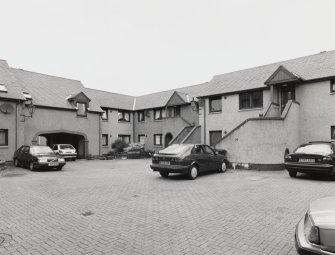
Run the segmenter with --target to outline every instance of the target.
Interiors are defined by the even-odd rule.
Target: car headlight
[[[310,241],[308,242],[310,242],[314,244],[320,244],[320,241],[319,228],[313,224],[312,219],[311,219],[309,214],[307,213],[306,213],[304,225],[304,230],[306,238]]]
[[[293,158],[289,155],[288,155],[286,156],[285,157],[286,160],[291,160]]]
[[[58,161],[61,162],[65,162],[65,159],[63,158],[59,158]]]
[[[47,159],[41,158],[39,158],[38,161],[40,163],[47,163]]]

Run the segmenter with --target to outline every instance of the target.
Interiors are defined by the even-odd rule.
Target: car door
[[[29,164],[30,156],[29,151],[30,147],[28,146],[24,146],[21,151],[20,161],[21,163],[22,164],[26,166],[30,165]]]
[[[204,144],[203,149],[207,156],[208,168],[208,170],[216,170],[220,168],[221,166],[221,160],[220,162],[219,157],[217,157],[213,149],[208,146],[209,145],[205,145]]]
[[[207,167],[208,155],[206,155],[204,151],[202,146],[200,145],[195,145],[192,150],[192,155],[193,161],[197,162],[199,166],[199,172],[207,171],[205,170],[209,167]]]

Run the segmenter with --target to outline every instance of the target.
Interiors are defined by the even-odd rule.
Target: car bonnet
[[[309,213],[311,216],[313,220],[315,225],[321,228],[326,229],[331,229],[335,230],[335,196],[331,196],[333,197],[327,197],[319,199],[316,200],[311,203],[309,209]]]

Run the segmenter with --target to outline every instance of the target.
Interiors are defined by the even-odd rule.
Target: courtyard
[[[194,182],[182,176],[176,175],[165,179],[150,169],[150,160],[143,160],[79,160],[75,162],[68,162],[62,171],[41,171],[31,172],[26,169],[11,167],[0,175],[0,254],[139,254],[296,254],[294,246],[294,237],[295,225],[304,214],[310,201],[321,197],[335,194],[334,182],[323,176],[314,177],[301,175],[294,179],[289,177],[286,171],[258,171],[229,169],[226,173],[212,173],[199,176]]]

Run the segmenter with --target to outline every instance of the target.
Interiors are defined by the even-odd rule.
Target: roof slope
[[[85,94],[90,98],[97,103],[102,107],[119,109],[128,110],[133,110],[133,108],[135,97],[131,96],[114,93],[110,92],[93,89],[87,88],[85,88]]]
[[[7,92],[0,92],[0,98],[14,99],[25,100],[25,98],[22,93],[21,87],[14,75],[12,74],[8,65],[6,61],[4,60],[0,60],[0,84],[4,84],[7,90]]]
[[[279,62],[234,72],[214,76],[212,80],[209,83],[208,90],[198,95],[199,97],[220,94],[228,93],[251,89],[265,87],[264,83],[277,69],[281,65],[291,72],[299,76],[304,80],[312,80],[322,78],[335,76],[335,50],[332,51],[324,52],[313,55],[298,58]]]

